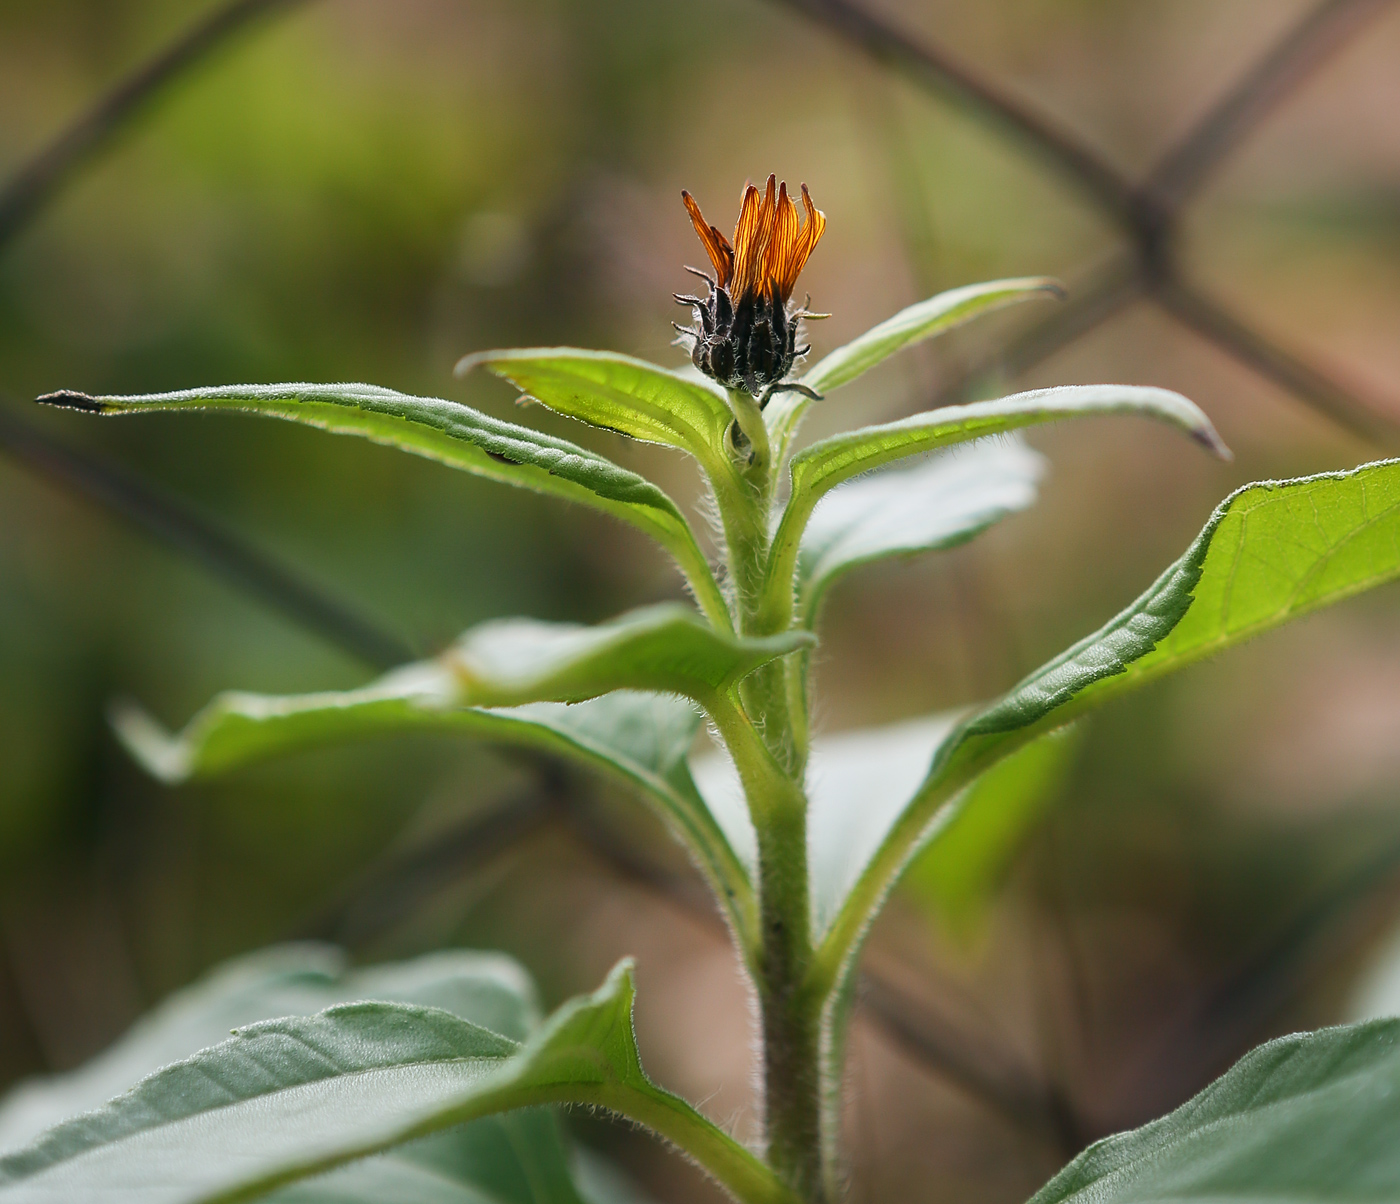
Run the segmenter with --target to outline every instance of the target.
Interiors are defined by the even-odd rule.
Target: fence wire
[[[1326,0],[1307,13],[1138,181],[1074,132],[973,69],[942,47],[918,40],[849,0],[772,0],[806,17],[934,96],[974,114],[1069,180],[1121,231],[1129,251],[1085,271],[1068,305],[939,387],[937,402],[964,399],[992,374],[1018,376],[1143,298],[1343,428],[1375,442],[1395,442],[1400,409],[1348,387],[1303,355],[1277,343],[1191,281],[1181,266],[1178,230],[1191,201],[1279,104],[1297,92],[1320,66],[1390,7],[1392,0]],[[412,654],[402,640],[160,487],[80,450],[20,417],[14,404],[0,395],[0,449],[59,486],[98,504],[323,639],[376,668],[402,661]],[[255,22],[300,8],[306,0],[234,0],[215,10],[107,91],[0,185],[0,251],[166,90]],[[1048,1133],[1070,1153],[1086,1138],[1059,1091],[1037,1072],[981,1041],[926,1009],[884,978],[866,971],[861,990],[865,1013],[910,1054],[1026,1129]],[[507,851],[552,816],[565,815],[570,831],[616,875],[664,895],[692,914],[707,914],[692,884],[639,860],[573,802],[579,791],[561,790],[558,765],[538,764],[542,801],[526,799],[509,820],[496,813],[454,835],[433,855],[436,871],[461,871]],[[319,919],[317,929],[348,936],[383,925],[375,896],[400,897],[422,874],[421,855],[387,861]],[[1272,964],[1293,967],[1328,955],[1300,937],[1274,951]],[[1253,999],[1248,1020],[1271,1002]]]
[[[972,70],[944,48],[918,40],[849,0],[775,0],[813,20],[922,89],[963,108],[1020,143],[1075,185],[1087,200],[1117,225],[1131,250],[1107,265],[1092,267],[1076,284],[1068,307],[940,387],[938,401],[959,401],[991,375],[1022,373],[1145,297],[1177,321],[1352,433],[1375,443],[1394,443],[1400,411],[1380,399],[1364,397],[1300,354],[1279,345],[1192,282],[1181,267],[1178,235],[1188,203],[1278,105],[1298,91],[1320,66],[1391,6],[1391,0],[1328,0],[1311,10],[1250,68],[1177,144],[1137,182],[1078,135]]]

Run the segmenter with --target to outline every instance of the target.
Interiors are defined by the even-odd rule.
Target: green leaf
[[[979,283],[946,291],[902,310],[826,356],[804,374],[800,382],[818,393],[824,393],[850,382],[904,348],[942,333],[983,313],[1022,301],[1064,296],[1063,287],[1050,277],[1027,277]]]
[[[707,561],[683,515],[667,495],[644,478],[570,442],[493,418],[453,401],[411,396],[364,384],[281,384],[216,387],[148,395],[96,397],[65,391],[39,398],[42,403],[107,415],[172,410],[230,410],[289,420],[340,434],[358,435],[486,478],[579,503],[612,515],[646,532],[670,552],[712,623],[729,626],[728,612]]]
[[[877,560],[950,547],[966,541],[1004,517],[1030,506],[1036,498],[1036,487],[1044,471],[1045,459],[1019,442],[987,440],[960,451],[941,454],[914,468],[876,473],[851,481],[829,493],[814,509],[801,540],[797,570],[799,623],[813,628],[827,589],[844,573]]]
[[[1184,396],[1162,389],[1130,386],[1098,385],[1042,389],[995,400],[939,409],[887,424],[849,431],[821,441],[794,456],[790,464],[791,494],[773,541],[764,593],[760,630],[785,630],[792,614],[794,573],[802,536],[817,502],[831,489],[852,477],[898,459],[991,435],[1067,418],[1131,413],[1156,418],[1182,428],[1200,443],[1228,459],[1229,454],[1205,415]]]
[[[1203,1204],[1246,1199],[1256,1204],[1285,1204],[1328,1200],[1389,1201],[1400,1197],[1400,1022],[1389,1020],[1284,1037],[1254,1049],[1222,1077],[1174,1112],[1141,1128],[1100,1140],[1079,1155],[1032,1198],[1031,1204],[1065,1204],[1071,1200],[1103,1204]]]
[[[338,1003],[371,999],[435,1006],[516,1040],[523,1040],[540,1019],[533,985],[521,967],[505,955],[454,950],[438,952],[406,962],[351,969],[339,948],[325,944],[302,943],[277,946],[226,962],[197,983],[174,994],[139,1021],[112,1046],[76,1070],[23,1083],[0,1100],[0,1150],[24,1145],[53,1124],[98,1107],[156,1069],[227,1039],[230,1029],[274,1017],[312,1014]]]
[[[942,925],[960,939],[970,937],[1015,854],[1035,824],[1062,793],[1079,746],[1079,727],[1072,726],[1049,732],[1005,758],[972,783],[954,818],[916,857],[902,876],[901,889],[928,908]]]
[[[231,1029],[276,1017],[311,1014],[336,1004],[362,999],[433,1005],[512,1039],[524,1040],[539,1021],[533,985],[518,964],[503,955],[452,950],[429,954],[407,962],[350,969],[342,952],[331,945],[307,944],[277,946],[233,960],[162,1003],[106,1051],[75,1071],[25,1083],[0,1101],[0,1150],[23,1146],[54,1124],[97,1108],[149,1074],[227,1039]],[[473,1204],[583,1204],[571,1180],[569,1151],[557,1120],[548,1109],[531,1109],[476,1121],[271,1194],[279,1204]]]
[[[0,1200],[7,1204],[80,1199],[94,1203],[139,1198],[146,1204],[193,1204],[240,1199],[466,1121],[544,1103],[573,1103],[609,1109],[644,1125],[687,1152],[740,1200],[789,1204],[793,1199],[768,1168],[680,1099],[654,1086],[642,1071],[632,1030],[633,979],[630,964],[623,962],[595,994],[565,1003],[523,1046],[440,1009],[385,1003],[359,1003],[331,1008],[313,1017],[293,1017],[250,1025],[229,1040],[157,1072],[101,1109],[58,1126],[27,1148],[0,1158]]]
[[[129,706],[114,713],[114,726],[128,749],[153,775],[172,783],[221,773],[242,764],[292,750],[404,730],[436,730],[556,754],[614,776],[634,788],[689,851],[748,948],[756,948],[756,920],[751,882],[716,822],[696,793],[685,760],[701,717],[690,703],[678,698],[622,690],[579,704],[540,703],[504,709],[462,706],[460,680],[441,660],[406,666],[361,689],[291,696],[227,692],[216,697],[174,737],[143,712]]]
[[[823,358],[803,376],[800,383],[822,395],[858,377],[899,350],[959,326],[980,314],[1022,301],[1062,295],[1062,287],[1048,277],[1033,277],[980,283],[949,290],[906,308]],[[801,420],[812,400],[793,392],[776,394],[766,412],[777,464],[783,463]]]
[[[815,971],[835,990],[850,967],[862,936],[887,893],[919,846],[956,822],[969,796],[948,806],[980,773],[1038,736],[1131,689],[1311,611],[1400,576],[1400,461],[1393,460],[1286,482],[1262,482],[1242,487],[1222,502],[1191,546],[1139,599],[1099,630],[1030,675],[1002,698],[968,717],[939,748],[927,778],[869,861],[824,940]]]
[[[569,348],[534,348],[484,351],[464,357],[455,368],[459,377],[480,366],[514,384],[521,392],[559,413],[642,441],[679,448],[692,454],[712,475],[731,476],[735,472],[726,450],[725,434],[734,417],[725,399],[717,390],[642,360],[615,353]]]
[[[577,702],[620,688],[679,693],[705,705],[717,694],[725,693],[760,665],[812,643],[806,633],[785,633],[760,639],[744,639],[718,632],[691,609],[672,602],[633,611],[609,622],[592,626],[513,619],[490,621],[468,631],[441,657],[458,681],[458,700],[461,705],[512,706],[538,701]]]

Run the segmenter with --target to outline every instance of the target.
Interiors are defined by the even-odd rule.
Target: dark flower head
[[[707,224],[695,200],[684,190],[681,196],[714,270],[714,275],[690,268],[710,285],[706,298],[677,294],[678,302],[692,307],[695,325],[677,328],[690,345],[692,361],[699,369],[729,388],[742,388],[764,400],[791,370],[795,359],[810,348],[797,346],[801,319],[814,316],[803,306],[789,306],[798,276],[824,231],[825,217],[813,204],[805,184],[800,187],[806,218],[802,223],[784,182],[780,187],[770,174],[764,194],[750,183],[745,191],[732,245],[716,227]]]

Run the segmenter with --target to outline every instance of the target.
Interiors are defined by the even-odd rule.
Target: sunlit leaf
[[[725,447],[725,434],[734,416],[717,390],[644,361],[616,353],[568,348],[533,348],[478,352],[463,358],[456,367],[460,376],[479,366],[511,382],[525,394],[561,414],[647,442],[679,448],[693,455],[712,472],[732,473]]]
[[[1044,458],[1018,442],[989,440],[959,451],[936,456],[913,468],[876,473],[853,480],[827,494],[814,509],[801,540],[798,564],[798,619],[806,627],[814,626],[825,593],[844,572],[880,559],[945,548],[964,542],[1005,516],[1030,506],[1036,498],[1036,487],[1044,471]]]
[[[7,1204],[78,1199],[94,1202],[140,1199],[145,1204],[197,1204],[242,1198],[464,1122],[541,1103],[577,1103],[604,1108],[628,1117],[681,1147],[733,1192],[751,1201],[791,1201],[791,1197],[762,1163],[678,1098],[654,1086],[641,1069],[632,1029],[633,982],[630,963],[622,963],[598,992],[563,1005],[523,1046],[441,1009],[403,1004],[359,1003],[334,1007],[314,1016],[269,1020],[240,1029],[233,1038],[155,1073],[101,1109],[53,1128],[30,1146],[0,1158],[0,1199]]]
[[[1030,675],[1001,699],[971,715],[941,744],[925,781],[870,859],[825,939],[820,956],[821,970],[834,984],[846,972],[861,937],[891,886],[922,843],[954,825],[969,795],[958,796],[981,772],[1043,733],[1131,689],[1311,611],[1400,576],[1400,461],[1384,461],[1345,472],[1244,486],[1222,502],[1188,550],[1139,599],[1102,628]]]
[[[849,431],[818,442],[794,456],[790,464],[791,494],[773,541],[764,600],[761,630],[784,629],[793,604],[792,583],[801,540],[815,506],[828,491],[851,477],[905,457],[991,435],[1068,418],[1121,414],[1148,416],[1179,427],[1219,455],[1229,455],[1206,416],[1186,398],[1161,388],[1100,385],[1042,389],[995,400],[934,410],[891,423]]]
[[[667,495],[644,478],[570,442],[490,417],[454,401],[405,395],[382,387],[359,384],[285,384],[216,387],[150,395],[93,397],[73,392],[58,392],[39,399],[43,402],[76,410],[108,415],[173,410],[229,410],[285,419],[340,434],[352,434],[425,457],[486,478],[587,505],[634,525],[655,539],[673,555],[705,612],[721,627],[729,623],[727,611],[705,557],[684,517]]]
[[[1257,1204],[1282,1204],[1330,1200],[1387,1201],[1400,1197],[1400,1021],[1388,1020],[1285,1037],[1260,1046],[1189,1102],[1154,1123],[1098,1141],[1079,1155],[1032,1198],[1031,1204],[1155,1204],[1162,1201],[1190,1204],[1246,1199]]]

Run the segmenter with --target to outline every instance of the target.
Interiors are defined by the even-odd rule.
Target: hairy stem
[[[806,834],[806,799],[799,783],[776,761],[743,707],[730,695],[718,695],[705,704],[734,758],[746,795],[759,844],[760,949],[756,961],[756,981],[762,1020],[765,1121],[769,1163],[804,1201],[821,1204],[827,1199],[823,1176],[821,1042],[821,994],[812,991],[812,956]]]
[[[805,681],[806,657],[763,666],[742,681],[736,695],[717,697],[707,706],[737,766],[758,838],[759,948],[756,960],[756,985],[761,1010],[765,1121],[768,1163],[807,1204],[824,1204],[829,1198],[824,1156],[821,1027],[821,996],[811,991],[813,956],[806,834],[807,801],[801,784],[806,752],[806,725],[796,726],[790,704],[796,674]],[[742,635],[755,631],[768,575],[774,472],[764,419],[752,397],[736,395],[730,398],[740,438],[733,449],[743,487],[717,495],[725,530],[736,627]]]

